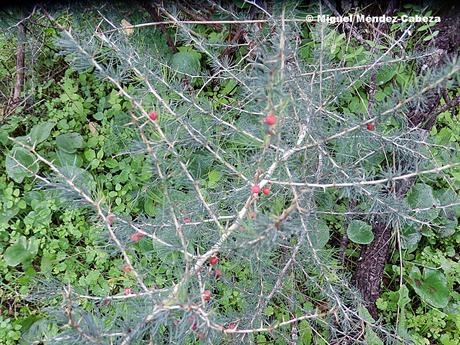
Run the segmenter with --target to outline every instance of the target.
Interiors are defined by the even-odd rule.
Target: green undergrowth
[[[1,154],[0,162],[0,344],[13,345],[32,327],[42,327],[48,335],[57,333],[57,326],[42,321],[46,319],[45,306],[38,298],[29,298],[39,280],[53,286],[53,280],[67,283],[92,295],[102,296],[123,293],[123,289],[136,286],[135,276],[123,270],[123,261],[118,253],[113,253],[104,243],[104,229],[88,219],[86,211],[68,207],[58,195],[41,190],[40,180],[35,180],[27,173],[15,171],[5,155]],[[102,199],[112,206],[113,212],[133,219],[143,213],[154,217],[164,199],[160,188],[148,184],[153,175],[151,163],[132,149],[137,133],[124,125],[133,111],[132,104],[121,96],[111,85],[96,78],[93,70],[77,73],[52,48],[42,62],[42,80],[33,86],[34,104],[17,108],[15,113],[3,121],[0,131],[0,146],[3,153],[15,147],[8,137],[20,138],[35,130],[40,137],[37,151],[61,166],[71,165],[89,172],[92,177],[89,182],[96,185]],[[383,291],[377,305],[386,324],[396,325],[402,334],[407,333],[419,344],[453,345],[460,343],[460,267],[458,257],[460,234],[457,220],[460,215],[458,207],[454,216],[435,212],[427,213],[427,218],[448,226],[446,232],[440,234],[424,228],[403,228],[391,241],[401,244],[401,252],[395,249],[386,268]],[[251,286],[251,273],[248,268],[224,260],[219,264],[223,274],[215,286],[219,308],[229,314],[245,307],[245,301],[238,290],[232,288],[232,280]],[[452,172],[450,186],[439,180],[420,179],[406,199],[415,209],[425,201],[442,206],[455,197],[446,192],[452,186],[458,196],[460,188],[460,170]],[[344,217],[329,215],[325,217],[325,227],[331,229],[324,242],[328,249],[333,248],[331,238],[338,238],[346,232],[352,242],[347,251],[347,257],[358,260],[359,244],[371,243],[373,236],[369,225],[357,220],[344,229]],[[179,72],[183,67],[190,73],[211,68],[202,54],[190,44],[182,44],[174,56],[162,40],[157,47],[150,46],[151,41],[138,37],[146,49],[156,49],[161,58],[169,59]],[[391,98],[394,83],[404,88],[416,77],[411,63],[399,63],[381,71],[377,76],[376,101]],[[161,288],[176,277],[164,261],[175,260],[174,256],[158,259],[148,241],[141,241],[134,247],[142,267],[149,267],[156,280],[149,282]],[[436,145],[460,145],[460,121],[454,111],[441,113],[429,137]],[[365,48],[346,44],[346,35],[333,31],[325,38],[332,47],[331,57],[350,65],[367,60]],[[211,191],[224,176],[210,162],[191,149],[182,153],[190,158],[192,168],[206,189]],[[214,110],[237,101],[237,89],[231,80],[203,88],[201,98],[208,98]],[[348,115],[363,112],[367,107],[366,85],[358,81],[350,91],[341,96],[341,106],[336,110]],[[300,322],[298,326],[300,337],[299,344],[322,344],[322,337],[327,337],[327,329],[319,337],[306,322]],[[291,311],[283,304],[270,303],[264,310],[265,315],[280,322],[290,317]],[[306,27],[300,55],[307,63],[313,61],[312,50],[319,43]],[[231,138],[222,145],[243,156],[252,143],[239,138]],[[337,195],[332,193],[325,196],[325,210],[345,211],[345,206],[337,202]],[[218,43],[225,39],[226,34],[198,25],[195,31],[207,35]],[[258,344],[284,344],[281,340],[272,339],[269,334],[258,334],[254,338]],[[428,27],[418,31],[414,39],[432,39],[436,36]],[[274,204],[274,213],[284,208],[286,201],[281,194]],[[32,159],[30,166],[45,175],[52,173],[42,165],[35,165]],[[318,306],[305,299],[303,310],[317,310]],[[49,30],[48,45],[53,45],[56,32]],[[198,91],[203,85],[203,81],[198,79],[191,83]],[[390,120],[383,125],[389,130],[399,124]],[[63,72],[45,81],[52,69]],[[2,51],[3,67],[12,63]],[[242,57],[247,51],[244,46],[235,54]],[[57,296],[51,303],[57,305],[61,302]],[[165,75],[174,78],[169,70],[164,70]],[[134,90],[137,85],[126,85],[127,89]],[[145,103],[154,102],[146,96]],[[307,291],[311,296],[319,291]],[[5,69],[0,72],[6,75],[9,71]],[[25,152],[24,161],[30,159]],[[156,31],[156,39],[162,36]]]

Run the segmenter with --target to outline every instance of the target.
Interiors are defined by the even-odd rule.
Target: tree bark
[[[362,247],[361,257],[358,263],[354,278],[355,285],[360,291],[368,309],[373,318],[378,318],[378,312],[375,302],[379,298],[384,269],[390,249],[390,241],[393,230],[389,225],[377,220],[373,225],[374,240],[371,244]],[[460,44],[460,32],[451,29],[459,26],[460,19],[457,13],[454,17],[443,16],[443,21],[435,26],[433,30],[440,30],[439,34],[433,42],[434,46],[440,50],[440,54],[425,63],[424,68],[435,68],[444,62],[449,55],[455,54]],[[426,130],[430,130],[435,123],[437,116],[440,112],[445,111],[459,104],[458,96],[451,100],[444,106],[439,105],[442,93],[437,90],[430,90],[424,97],[428,100],[423,110],[413,110],[409,112],[408,119],[411,127],[415,127],[419,126]],[[403,198],[410,188],[415,179],[396,184],[395,191],[397,197]]]

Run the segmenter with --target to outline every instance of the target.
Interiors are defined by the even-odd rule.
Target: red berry
[[[222,276],[222,272],[219,268],[215,268],[214,273],[215,278],[218,279]]]
[[[198,326],[196,322],[193,322],[192,326],[191,327],[192,331],[196,331],[198,328]]]
[[[132,289],[130,288],[125,288],[124,291],[124,295],[128,295],[132,294]]]
[[[268,195],[270,193],[270,189],[268,187],[264,187],[263,190],[263,194]]]
[[[144,238],[144,234],[143,234],[139,232],[138,232],[134,234],[132,234],[130,235],[130,239],[135,242],[139,241],[143,236]]]
[[[185,224],[191,223],[191,218],[187,217],[185,217],[184,216],[183,221]]]
[[[214,257],[213,255],[210,259],[210,264],[214,266],[217,265],[218,261],[219,261],[218,257],[214,255]]]
[[[367,123],[367,129],[371,131],[373,131],[375,129],[375,125],[372,121],[371,123]]]
[[[154,111],[153,111],[149,113],[149,116],[152,121],[153,121],[157,120],[157,116],[158,117],[156,112]]]
[[[254,185],[253,187],[252,185],[251,192],[254,194],[259,194],[260,192],[260,187],[258,185]]]
[[[247,213],[249,214],[247,215],[249,219],[256,219],[257,214],[256,213],[255,211],[251,211]]]
[[[227,329],[235,329],[237,326],[237,324],[232,322],[231,324],[230,322],[226,328]]]
[[[265,119],[264,123],[270,126],[273,126],[276,122],[276,118],[273,114],[269,114]]]
[[[108,306],[110,303],[110,299],[106,298],[105,297],[102,301],[102,305],[104,306]]]
[[[211,297],[211,292],[208,290],[204,290],[203,294],[203,298],[205,302],[210,301]]]
[[[124,264],[122,268],[122,271],[126,273],[132,272],[131,271],[132,269],[130,265],[126,264]]]
[[[115,217],[113,214],[109,214],[107,217],[107,224],[108,222],[109,226],[112,226],[113,222],[113,221]]]

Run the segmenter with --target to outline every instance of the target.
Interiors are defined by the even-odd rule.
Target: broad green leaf
[[[360,244],[368,244],[372,242],[374,238],[374,235],[372,231],[372,227],[368,224],[362,221],[358,220],[353,220],[349,225],[347,229],[347,234],[349,239],[353,242]]]
[[[237,84],[238,85],[236,81],[232,79],[230,79],[223,85],[225,85],[223,89],[222,89],[220,93],[223,95],[227,95],[235,92],[236,88]]]
[[[324,247],[327,243],[329,240],[330,234],[330,230],[325,221],[321,220],[316,220],[312,222],[311,227],[312,225],[312,231],[308,234],[310,234],[310,239],[313,245],[316,249],[320,249]]]
[[[417,245],[420,240],[422,236],[419,230],[409,225],[405,225],[405,226],[401,228],[401,247],[404,249],[412,248]]]
[[[7,143],[9,139],[8,138],[8,133],[9,135],[8,131],[4,130],[5,129],[0,128],[0,144],[6,145],[6,143]]]
[[[369,312],[364,306],[360,305],[359,305],[357,309],[360,317],[365,321],[366,321],[372,324],[376,322],[375,321],[372,316],[371,316]]]
[[[91,174],[87,171],[81,168],[74,166],[65,166],[60,169],[61,174],[66,177],[66,179],[71,181],[85,192],[87,193],[95,190],[96,186],[95,180]],[[66,180],[63,179],[62,182],[63,184],[67,184]]]
[[[299,341],[299,345],[311,345],[312,343],[313,336],[313,332],[310,325],[307,320],[302,320],[299,324],[299,334],[300,336]]]
[[[378,72],[376,76],[376,81],[378,85],[381,85],[386,83],[392,79],[396,74],[398,70],[398,65],[394,64],[390,65],[387,65],[381,68]]]
[[[148,194],[147,195],[144,200],[144,210],[148,216],[153,216],[156,214],[156,210],[155,203],[153,199],[152,195]]]
[[[24,178],[32,176],[37,173],[39,168],[38,164],[35,159],[34,155],[25,149],[17,146],[12,149],[10,153],[6,158],[5,162],[7,175],[11,178],[18,183],[22,183]]]
[[[171,66],[175,71],[186,74],[189,74],[196,77],[199,73],[201,68],[200,61],[201,54],[200,54],[195,51],[180,51],[172,56]]]
[[[444,206],[441,212],[443,214],[448,218],[460,218],[460,199],[455,191],[451,189],[443,189],[435,190],[433,194],[435,198],[439,200],[440,206]],[[445,207],[445,206],[451,205],[453,206],[446,207]]]
[[[366,329],[365,336],[366,344],[371,345],[385,345],[382,341],[374,331],[370,325],[366,325]],[[360,317],[371,324],[375,323],[375,321],[366,308],[361,305],[359,306],[358,307],[358,312]]]
[[[29,135],[33,144],[34,145],[38,144],[46,140],[49,136],[53,127],[55,126],[55,122],[43,122],[45,123],[40,123],[34,126],[31,130]]]
[[[67,133],[60,135],[56,138],[56,143],[59,148],[65,152],[69,153],[73,153],[77,151],[77,149],[79,149],[83,147],[83,139],[80,134],[72,132],[71,133]]]
[[[421,275],[420,270],[415,266],[410,272],[411,284],[415,291],[421,298],[423,300],[433,306],[439,308],[443,308],[447,306],[449,297],[449,290],[447,284],[447,280],[445,276],[441,271],[424,268],[423,275]]]
[[[439,213],[439,209],[436,208],[439,206],[439,201],[434,197],[432,188],[428,185],[422,183],[418,183],[413,186],[410,190],[406,197],[408,204],[414,209],[428,209],[426,210],[416,212],[416,217],[420,219],[425,221],[429,221],[433,220],[437,217]]]
[[[442,216],[437,218],[434,222],[435,224],[439,226],[439,228],[435,228],[435,230],[440,236],[441,237],[448,237],[452,235],[456,232],[456,230],[458,223],[457,217],[451,217],[449,218],[443,215]]]
[[[405,306],[410,303],[409,292],[409,291],[406,285],[402,285],[399,290],[398,302],[397,303],[400,310],[400,316],[399,321],[397,325],[397,330],[399,335],[403,337],[407,337],[406,320],[406,311]]]
[[[216,170],[211,170],[208,174],[208,187],[211,188],[215,188],[217,184],[221,178],[222,177],[222,173]]]
[[[4,259],[7,265],[12,266],[16,266],[21,263],[23,263],[30,258],[36,255],[38,251],[38,241],[33,238],[28,240],[23,236],[21,236],[16,243],[12,245],[6,249],[4,255]]]
[[[378,336],[372,329],[369,325],[366,325],[365,340],[367,345],[384,345],[383,341],[378,337]]]

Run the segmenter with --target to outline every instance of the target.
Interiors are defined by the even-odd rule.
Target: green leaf
[[[50,135],[52,129],[55,125],[55,123],[53,122],[45,122],[36,125],[32,128],[29,135],[33,144],[34,145],[38,144],[46,140]]]
[[[450,219],[455,218],[460,218],[460,199],[455,191],[451,189],[444,189],[434,190],[434,197],[439,200],[440,205],[446,208],[441,211],[446,217]],[[452,206],[445,207],[451,204]]]
[[[21,263],[23,263],[27,260],[36,255],[38,251],[38,241],[33,238],[28,240],[23,236],[21,236],[16,243],[12,245],[5,250],[4,257],[5,263],[9,266],[16,266]]]
[[[366,325],[366,329],[365,336],[366,344],[371,345],[384,345],[383,341],[379,338],[377,334],[375,333],[370,325]],[[363,320],[368,322],[371,324],[375,323],[375,321],[372,317],[367,309],[361,305],[358,306],[358,311],[359,315]]]
[[[412,248],[417,245],[420,240],[422,236],[419,230],[409,225],[405,225],[401,230],[401,245],[402,249],[405,249]]]
[[[38,172],[39,165],[36,161],[34,156],[30,152],[25,149],[17,146],[12,149],[10,153],[6,158],[5,162],[7,175],[11,178],[17,183],[21,183],[25,177],[29,177],[33,175]]]
[[[410,206],[415,209],[428,209],[423,211],[419,211],[416,213],[416,217],[422,220],[426,221],[430,221],[435,219],[438,215],[440,210],[435,207],[439,206],[439,201],[434,197],[432,188],[428,185],[422,183],[418,183],[413,186],[405,198]]]
[[[83,147],[83,139],[80,134],[72,132],[71,133],[67,133],[60,135],[56,138],[56,143],[59,148],[63,151],[69,153],[73,153],[77,151],[77,149],[79,149]]]
[[[403,337],[407,337],[406,320],[406,311],[405,306],[410,303],[409,292],[409,291],[406,285],[402,285],[399,290],[398,292],[399,292],[398,300],[397,304],[400,309],[400,318],[397,327],[398,334]]]
[[[147,193],[146,197],[144,199],[144,210],[148,216],[154,216],[156,213],[155,201],[154,200],[151,194],[152,193]]]
[[[347,234],[349,239],[353,242],[360,244],[368,244],[372,242],[374,238],[374,235],[372,231],[372,227],[368,224],[362,221],[358,220],[353,220],[349,225],[347,229]]]
[[[433,306],[439,308],[443,308],[447,306],[449,297],[449,290],[447,284],[447,280],[445,276],[441,271],[424,268],[423,277],[420,272],[420,271],[417,267],[413,267],[410,272],[409,276],[411,279],[411,284],[415,291],[421,298],[423,300]]]
[[[312,226],[312,231],[310,234],[310,239],[312,243],[314,248],[319,249],[323,248],[327,243],[329,241],[330,235],[330,230],[328,226],[325,221],[321,220],[316,220],[311,224]]]
[[[310,345],[312,342],[313,336],[313,332],[310,325],[306,320],[302,320],[299,324],[299,333],[300,337],[299,340],[299,345]]]
[[[222,177],[222,173],[216,170],[211,170],[208,174],[208,187],[211,188],[215,188],[217,184],[221,178]]]
[[[384,345],[383,341],[378,337],[378,336],[372,329],[368,324],[366,327],[365,338],[365,340],[367,345]]]
[[[199,74],[201,68],[200,61],[201,54],[195,51],[191,50],[187,51],[180,51],[172,56],[171,67],[176,71],[187,74],[193,75],[195,76]]]
[[[394,64],[390,65],[388,65],[381,68],[378,72],[376,76],[376,81],[378,85],[381,85],[386,83],[392,79],[396,74],[398,69],[398,65]]]

